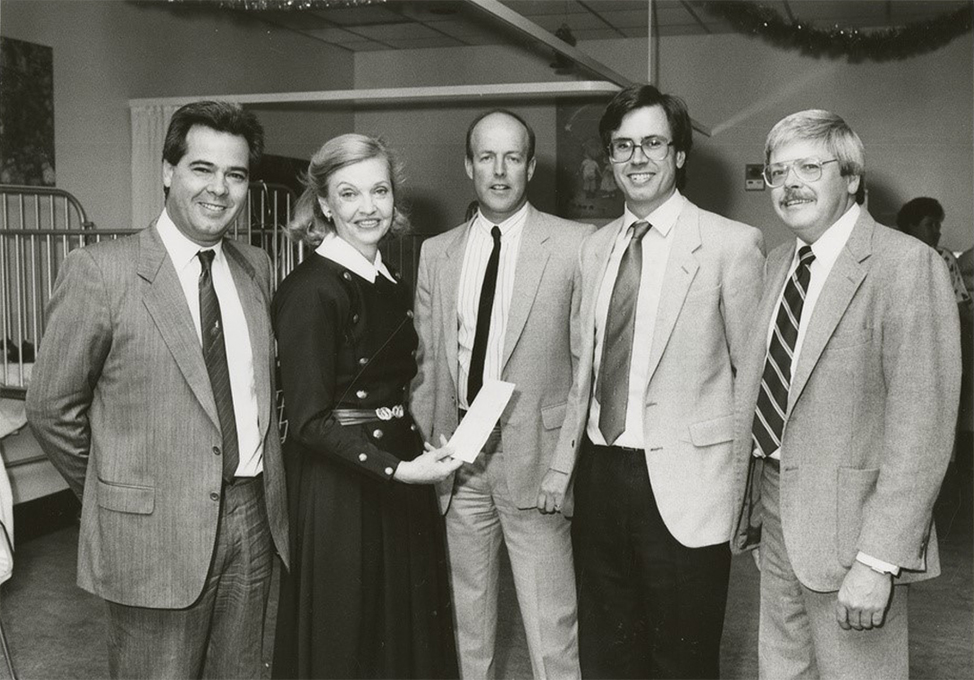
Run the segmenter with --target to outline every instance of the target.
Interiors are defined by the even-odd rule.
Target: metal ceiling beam
[[[590,71],[623,88],[627,87],[636,83],[576,48],[563,41],[517,12],[510,9],[497,0],[464,0],[468,3],[491,15],[496,19],[514,28],[520,32],[550,47],[556,52],[574,61]],[[712,136],[708,127],[691,118],[693,128],[706,136]],[[648,50],[652,50],[653,38],[648,34]],[[652,0],[647,0],[647,10],[652,11]],[[647,81],[652,80],[652,70],[647,75]]]
[[[574,61],[586,69],[608,81],[624,87],[634,84],[633,81],[558,38],[537,24],[531,21],[519,13],[507,7],[497,0],[465,0],[493,17],[553,49],[558,53]]]

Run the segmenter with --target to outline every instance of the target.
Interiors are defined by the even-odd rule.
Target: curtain
[[[179,106],[136,106],[130,109],[132,137],[132,227],[142,228],[158,217],[163,207],[164,201],[162,181],[162,153],[165,135],[171,117]]]

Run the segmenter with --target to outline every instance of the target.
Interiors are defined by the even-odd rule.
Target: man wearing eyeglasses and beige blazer
[[[573,478],[574,512],[572,534],[578,593],[579,653],[582,675],[588,678],[717,677],[730,562],[727,524],[733,513],[732,448],[734,413],[733,377],[761,288],[764,259],[761,231],[698,208],[680,193],[692,140],[691,121],[683,101],[649,86],[633,86],[618,93],[604,112],[599,128],[618,184],[627,199],[624,215],[585,239],[579,261],[582,301],[572,324],[578,365],[556,454],[543,483],[557,499]]]
[[[796,238],[773,251],[768,258],[767,283],[737,377],[738,420],[735,461],[739,515],[731,547],[740,551],[760,545],[761,595],[759,637],[759,673],[761,678],[908,678],[907,584],[938,576],[940,569],[932,511],[950,456],[959,396],[960,362],[958,316],[947,270],[938,253],[917,240],[880,225],[856,201],[864,175],[863,143],[841,117],[824,110],[807,110],[783,118],[767,135],[765,172],[774,209]]]

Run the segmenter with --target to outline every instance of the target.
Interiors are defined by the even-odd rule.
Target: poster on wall
[[[0,36],[0,183],[7,184],[41,186],[55,186],[55,175],[53,76],[53,52],[51,47]]]
[[[615,182],[611,165],[599,137],[598,124],[608,99],[582,103],[575,100],[559,100],[556,107],[557,178],[558,214],[564,218],[602,223],[622,215],[624,203],[623,196]]]

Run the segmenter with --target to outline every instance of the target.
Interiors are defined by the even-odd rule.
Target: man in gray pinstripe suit
[[[153,224],[135,235],[75,250],[66,258],[48,308],[47,327],[27,397],[28,418],[40,444],[82,502],[78,568],[78,585],[107,600],[110,674],[116,677],[258,677],[262,671],[261,641],[274,549],[286,560],[288,540],[283,469],[273,397],[273,340],[268,315],[272,269],[265,252],[222,238],[245,202],[250,167],[260,159],[264,131],[253,115],[223,102],[196,102],[174,113],[164,147],[165,210]]]

